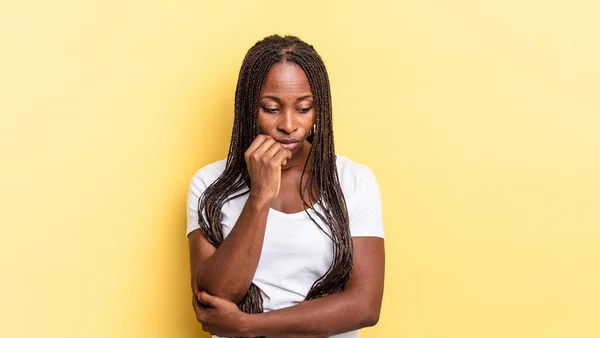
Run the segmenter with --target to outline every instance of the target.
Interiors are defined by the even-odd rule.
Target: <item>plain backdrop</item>
[[[380,324],[363,332],[363,337],[448,338],[587,338],[600,337],[600,55],[600,1],[482,0],[378,1],[87,1],[0,1],[0,300],[0,336],[8,338],[134,338],[205,338],[192,313],[185,225],[185,200],[189,182],[196,169],[226,156],[233,117],[233,100],[238,71],[246,51],[258,40],[272,33],[297,35],[315,46],[328,67],[332,87],[336,152],[372,167],[382,189],[387,255],[386,288]]]

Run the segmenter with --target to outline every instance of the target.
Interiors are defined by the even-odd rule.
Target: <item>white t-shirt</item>
[[[261,291],[263,299],[263,307],[265,312],[292,306],[303,301],[315,281],[326,273],[332,263],[333,257],[332,241],[317,227],[304,211],[291,214],[287,214],[271,208],[268,215],[263,246],[253,282]],[[375,176],[367,166],[338,155],[336,162],[340,184],[345,197],[349,216],[349,224],[352,237],[363,237],[368,236],[384,238],[380,192]],[[189,189],[187,203],[187,234],[199,228],[198,221],[198,200],[205,189],[218,178],[225,168],[226,160],[220,160],[198,170],[192,179]],[[221,212],[224,237],[226,238],[234,226],[248,198],[246,194],[224,204]],[[358,330],[333,336],[337,338],[355,338],[360,337]],[[314,219],[318,221],[322,228],[328,231],[314,211],[309,210]]]

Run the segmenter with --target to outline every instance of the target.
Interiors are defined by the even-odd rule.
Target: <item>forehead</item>
[[[293,96],[300,96],[312,94],[312,91],[307,76],[301,67],[295,63],[287,62],[280,62],[273,65],[269,71],[265,80],[262,94],[265,95],[284,96],[288,95]]]

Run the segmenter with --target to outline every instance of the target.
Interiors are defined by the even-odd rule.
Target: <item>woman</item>
[[[370,168],[334,153],[330,88],[325,66],[313,47],[293,36],[280,37],[275,35],[258,42],[248,51],[241,68],[236,91],[234,124],[228,157],[200,169],[193,177],[188,194],[188,229],[194,310],[205,331],[224,337],[359,337],[358,329],[377,324],[383,293],[384,265],[384,249],[380,194],[376,180]]]

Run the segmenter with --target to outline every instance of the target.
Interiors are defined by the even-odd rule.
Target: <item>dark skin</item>
[[[252,337],[259,336],[282,337],[325,337],[374,325],[378,322],[383,292],[384,268],[384,244],[382,239],[371,237],[353,237],[354,253],[353,273],[345,289],[339,293],[303,302],[295,306],[266,313],[250,315],[239,311],[236,304],[240,302],[250,285],[257,266],[263,243],[267,215],[271,208],[286,213],[295,213],[304,210],[302,199],[298,192],[302,171],[310,150],[310,144],[306,139],[315,122],[312,91],[306,75],[298,65],[283,62],[274,65],[268,73],[260,100],[259,123],[261,133],[246,152],[245,157],[252,183],[252,188],[245,206],[235,226],[218,250],[207,241],[199,230],[190,234],[190,256],[192,268],[192,289],[194,293],[194,308],[198,320],[206,331],[219,336],[235,336]],[[199,302],[207,305],[208,309],[201,308]],[[196,300],[198,290],[202,291]]]
[[[312,95],[312,91],[305,74],[299,66],[292,64],[280,63],[273,66],[266,79],[261,97],[258,120],[261,134],[272,138],[277,142],[291,142],[281,145],[289,150],[292,156],[281,168],[281,188],[275,198],[271,203],[271,208],[286,213],[296,213],[304,210],[302,199],[298,193],[298,189],[304,166],[310,151],[311,145],[306,139],[315,122],[315,111],[313,107],[314,99]]]

